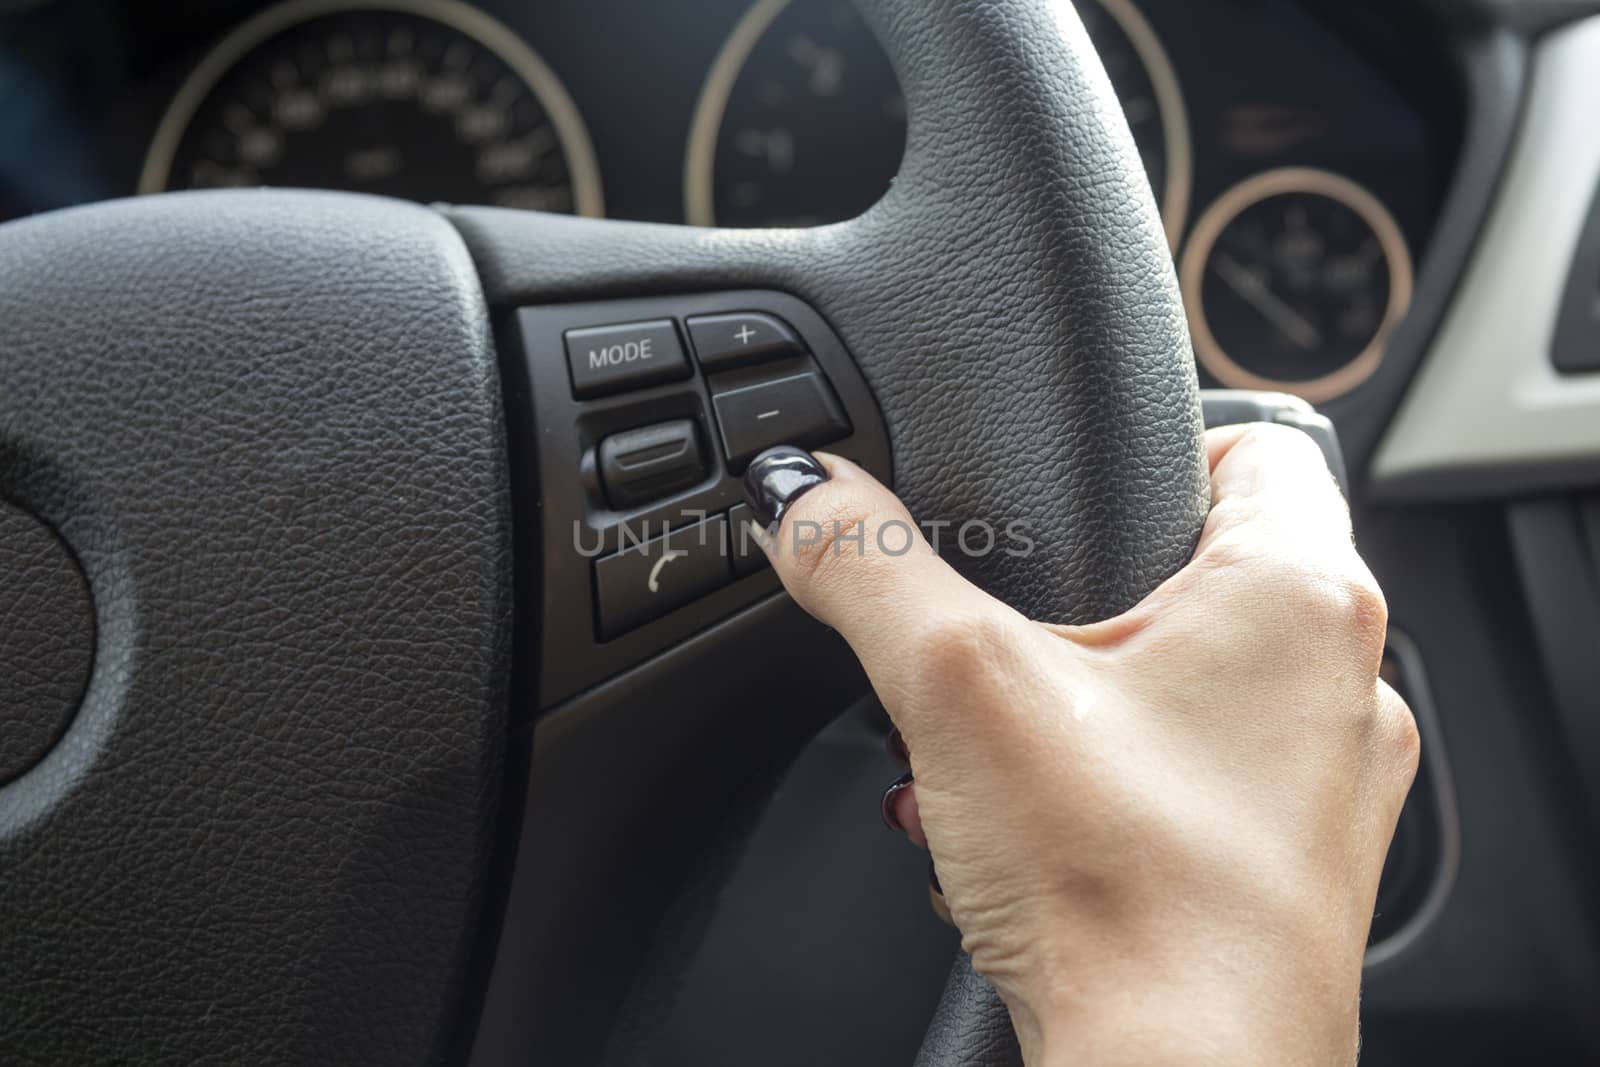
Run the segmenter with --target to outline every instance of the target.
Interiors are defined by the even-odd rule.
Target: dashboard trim
[[[1593,71],[1600,62],[1600,18],[1590,18],[1551,35],[1537,46],[1526,108],[1501,192],[1447,317],[1373,464],[1374,481],[1380,489],[1411,495],[1490,493],[1591,481],[1600,471],[1600,375],[1561,375],[1552,364],[1550,350],[1573,253],[1600,175],[1600,106],[1593,92]]]
[[[175,155],[198,110],[223,78],[253,51],[279,33],[324,15],[361,11],[392,12],[429,18],[472,38],[508,65],[528,86],[545,111],[560,142],[572,180],[576,214],[601,218],[604,213],[603,188],[595,151],[579,109],[558,76],[526,41],[504,24],[483,11],[458,0],[286,0],[254,15],[225,34],[205,55],[185,79],[163,114],[146,157],[137,189],[140,196],[167,191]]]

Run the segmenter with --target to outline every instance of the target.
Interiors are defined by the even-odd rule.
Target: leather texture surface
[[[97,653],[85,703],[57,748],[0,794],[0,1060],[7,1064],[401,1064],[437,1062],[454,1014],[485,867],[504,731],[510,614],[510,521],[498,378],[481,290],[457,233],[433,211],[396,202],[335,194],[241,191],[139,198],[39,217],[0,228],[0,492],[51,523],[80,559],[97,607]]]
[[[860,5],[886,46],[906,93],[909,143],[899,176],[885,198],[855,221],[803,232],[698,230],[461,208],[450,212],[474,253],[492,303],[499,308],[552,301],[740,287],[779,288],[805,299],[831,321],[857,360],[883,408],[894,451],[896,489],[921,521],[981,522],[1020,531],[1035,543],[1031,554],[950,557],[974,581],[1037,619],[1077,623],[1112,617],[1135,604],[1190,559],[1209,504],[1192,352],[1172,264],[1147,179],[1106,75],[1071,5],[1040,0],[866,0]],[[938,1045],[942,1063],[1001,1063],[1013,1050],[990,1043],[1004,1010],[982,982],[960,982],[947,993],[950,1041]]]
[[[954,962],[941,1000],[930,1023],[923,1045],[915,1062],[915,1067],[1020,1067],[1023,1061],[1008,1012],[983,978],[974,971],[970,956],[962,950]]]
[[[0,785],[13,780],[36,763],[51,748],[75,713],[87,683],[94,653],[94,618],[86,582],[74,559],[54,532],[24,511],[0,499]]]

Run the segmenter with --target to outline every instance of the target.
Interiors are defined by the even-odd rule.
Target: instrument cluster
[[[614,0],[537,4],[508,0],[227,0],[38,0],[0,22],[0,218],[103,197],[196,188],[278,185],[347,189],[408,198],[724,226],[808,226],[843,220],[868,209],[893,180],[906,141],[908,114],[890,62],[850,0]],[[1203,375],[1219,385],[1290,390],[1318,402],[1349,393],[1380,364],[1387,335],[1403,317],[1459,139],[1459,103],[1445,65],[1388,6],[1370,16],[1324,0],[1074,0],[1123,108],[1171,241]]]

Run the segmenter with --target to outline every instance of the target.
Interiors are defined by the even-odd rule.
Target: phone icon
[[[655,563],[648,580],[648,591],[652,594],[659,594],[659,578],[666,565],[675,560],[687,556],[688,552],[676,550],[669,550]]]

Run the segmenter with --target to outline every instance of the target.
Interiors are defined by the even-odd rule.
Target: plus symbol
[[[742,344],[747,345],[751,337],[755,336],[756,331],[751,330],[747,323],[733,336],[739,338]]]

